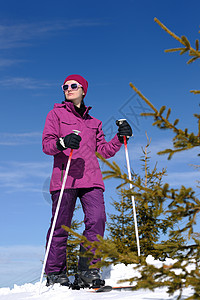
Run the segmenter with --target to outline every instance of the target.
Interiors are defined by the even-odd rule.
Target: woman
[[[51,224],[52,224],[58,200],[69,155],[71,149],[75,149],[73,155],[68,175],[57,221],[52,240],[45,271],[47,275],[47,286],[58,282],[62,285],[69,285],[69,280],[66,274],[66,249],[68,233],[60,227],[63,225],[70,227],[77,197],[81,198],[80,199],[84,214],[85,229],[83,235],[90,241],[96,241],[98,233],[103,237],[105,228],[106,216],[103,194],[104,190],[104,185],[97,158],[95,154],[96,151],[101,154],[104,158],[110,158],[119,150],[123,142],[122,136],[132,136],[132,131],[130,125],[126,122],[119,126],[118,132],[111,141],[107,142],[104,137],[102,129],[102,122],[93,117],[89,113],[91,107],[86,107],[83,100],[86,95],[88,86],[88,81],[81,76],[75,74],[67,77],[64,81],[62,87],[65,97],[65,101],[61,104],[55,104],[53,109],[48,113],[45,124],[42,140],[44,153],[54,156],[54,163],[50,186],[50,190],[52,197],[52,215]],[[80,280],[84,283],[91,284],[93,280],[99,279],[99,269],[88,269],[88,262],[86,258],[80,256],[78,267]],[[80,130],[79,135],[74,134],[72,130]],[[49,237],[51,226],[47,234],[47,242]],[[81,251],[85,252],[82,246]],[[95,263],[95,260],[90,263]]]

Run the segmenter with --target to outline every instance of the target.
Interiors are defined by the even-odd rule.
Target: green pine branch
[[[189,92],[196,94],[200,94],[200,90],[192,90]]]
[[[162,106],[159,111],[158,111],[150,101],[131,83],[130,84],[131,88],[137,93],[154,112],[155,113],[141,113],[142,116],[153,116],[154,118],[154,122],[152,125],[157,127],[161,129],[169,129],[173,131],[175,135],[173,139],[173,143],[174,149],[167,149],[158,152],[159,155],[168,154],[168,159],[171,159],[172,157],[175,153],[191,149],[200,146],[200,115],[198,114],[194,114],[194,117],[197,118],[198,122],[198,133],[196,134],[192,133],[188,133],[188,129],[183,130],[177,127],[177,125],[179,121],[179,119],[177,119],[173,122],[169,121],[169,118],[171,111],[170,107],[167,111],[166,116],[163,115],[166,109],[166,106]]]
[[[165,52],[175,52],[180,51],[180,55],[181,55],[187,52],[190,54],[188,55],[193,57],[186,62],[189,64],[200,58],[199,44],[199,40],[196,40],[195,43],[195,49],[191,47],[190,43],[187,38],[186,36],[179,37],[174,33],[171,31],[162,23],[156,18],[154,18],[154,21],[164,30],[175,39],[185,47],[178,48],[174,48],[165,50]]]

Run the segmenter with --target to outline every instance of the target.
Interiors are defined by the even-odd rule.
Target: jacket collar
[[[75,115],[81,118],[81,117],[76,111],[74,107],[74,104],[71,102],[65,102],[61,103],[56,103],[54,104],[54,108],[62,108],[62,107],[66,108],[69,112],[71,112]],[[84,117],[85,119],[88,114],[90,109],[92,109],[91,105],[90,107],[89,105],[88,107],[86,106],[85,105],[86,109],[83,115],[83,119]]]

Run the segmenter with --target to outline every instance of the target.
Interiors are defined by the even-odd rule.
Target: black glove
[[[127,142],[130,136],[131,137],[133,135],[131,126],[130,126],[126,120],[124,120],[121,125],[119,121],[116,122],[119,127],[118,129],[118,133],[117,133],[119,141],[122,143],[124,143],[124,138],[122,137],[126,136]]]
[[[74,149],[78,149],[80,145],[79,146],[81,139],[82,138],[78,135],[74,133],[70,133],[72,134],[66,135],[66,136],[59,139],[58,140],[56,144],[58,150],[62,151],[68,148]]]

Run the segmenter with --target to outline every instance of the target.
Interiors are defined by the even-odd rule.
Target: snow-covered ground
[[[57,284],[52,287],[46,287],[44,279],[41,286],[40,295],[39,292],[40,285],[38,281],[36,284],[27,283],[20,286],[14,285],[14,289],[6,288],[0,288],[0,300],[21,300],[25,299],[46,300],[44,299],[53,300],[72,300],[76,300],[111,299],[123,299],[127,300],[131,299],[140,300],[153,300],[151,299],[163,300],[165,299],[174,300],[177,298],[178,292],[172,296],[168,296],[165,288],[161,288],[157,289],[153,292],[148,290],[130,291],[113,291],[106,293],[95,293],[88,289],[76,290],[72,290],[67,287],[63,287]],[[108,268],[104,268],[102,272],[102,278],[105,279],[107,285],[117,286],[123,284],[118,284],[118,280],[138,275],[140,274],[133,271],[133,265],[126,266],[123,264],[119,264],[114,266],[109,266]],[[188,288],[184,290],[182,300],[192,295],[192,289]],[[163,262],[155,261],[150,255],[147,259],[148,263],[152,264],[159,266]],[[172,262],[170,260],[165,262],[165,264],[169,264]],[[128,285],[126,282],[122,285]]]

